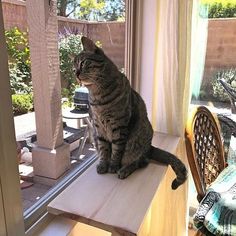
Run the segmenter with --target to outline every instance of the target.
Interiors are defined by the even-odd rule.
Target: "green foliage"
[[[8,53],[11,62],[17,62],[20,60],[24,62],[24,63],[28,65],[30,64],[29,55],[29,47],[28,43],[27,34],[26,32],[22,32],[16,27],[13,28],[5,31],[6,40],[7,44]]]
[[[75,89],[75,87],[73,91],[70,90],[66,88],[62,88],[61,94],[62,98],[62,107],[71,107],[73,103],[73,98]]]
[[[100,11],[105,8],[105,1],[103,0],[80,0],[79,10],[77,11],[76,16],[78,16],[79,19],[86,20],[95,20],[96,16],[98,16]],[[97,18],[96,20],[98,20]]]
[[[204,8],[208,8],[208,18],[225,18],[236,17],[236,0],[213,0],[215,1],[209,0],[201,0],[201,6],[200,15],[202,15],[201,13]]]
[[[225,6],[230,3],[232,4],[236,4],[236,0],[200,0],[200,4],[210,4],[208,5],[216,3],[220,4],[219,3],[223,4],[223,6]]]
[[[24,114],[28,112],[33,110],[33,98],[32,94],[14,94],[12,95],[12,99],[13,111],[14,115],[19,115]]]
[[[106,0],[106,5],[103,10],[103,12],[101,12],[101,16],[104,20],[109,21],[125,21],[125,1],[123,0]]]
[[[63,94],[66,91],[67,95],[66,97],[67,97],[71,96],[75,89],[77,83],[76,80],[74,69],[74,65],[73,60],[74,60],[74,56],[78,54],[82,51],[81,36],[82,35],[69,34],[69,33],[65,35],[61,35],[59,41],[59,47],[60,65],[61,79],[65,81],[66,86],[66,90],[62,90]]]
[[[65,16],[65,17],[72,16],[77,19],[84,20],[88,20],[93,21],[97,20],[114,21],[124,21],[125,17],[125,1],[123,0],[58,0],[57,3],[58,11],[58,15]]]
[[[74,67],[74,57],[79,54],[82,50],[81,35],[76,35],[72,33],[68,32],[64,35],[60,35],[59,40],[59,45],[60,67],[60,71],[61,75],[62,83],[66,85],[62,90],[62,97],[66,97],[71,101],[74,94],[75,89],[78,85],[75,74]],[[96,44],[98,47],[102,47],[101,43],[97,40]]]
[[[105,4],[105,0],[59,0],[57,1],[58,15],[59,15],[67,17],[71,15],[73,13],[76,18],[84,20],[91,20],[91,16],[93,15],[94,16],[98,15],[100,11],[104,8]]]
[[[19,94],[19,93],[23,94],[32,92],[32,84],[31,80],[29,81],[28,81],[31,75],[29,70],[24,68],[23,69],[19,67],[19,64],[12,64],[9,69],[10,81],[11,89],[13,94]]]
[[[6,30],[5,33],[6,40],[8,53],[8,62],[9,66],[10,78],[12,93],[27,93],[32,91],[31,75],[30,64],[29,45],[28,42],[27,33],[26,32],[22,32],[17,28],[16,27],[9,30]]]
[[[75,10],[78,5],[78,1],[76,0],[57,0],[57,3],[58,15],[66,17],[70,16]],[[66,11],[69,10],[69,12]]]
[[[219,82],[219,79],[223,79],[222,78],[229,84],[234,87],[235,86],[236,76],[236,69],[229,69],[227,70],[223,70],[219,71],[214,75],[212,83],[213,91],[213,95],[218,101],[223,102],[229,102],[229,98],[223,87]]]

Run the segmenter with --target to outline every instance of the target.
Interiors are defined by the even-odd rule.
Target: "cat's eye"
[[[80,69],[82,69],[85,63],[85,59],[84,61],[81,61],[80,64]]]

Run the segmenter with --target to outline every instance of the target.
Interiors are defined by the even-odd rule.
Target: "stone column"
[[[63,130],[61,108],[61,90],[59,64],[58,41],[58,29],[56,0],[26,0],[27,13],[27,17],[29,28],[29,40],[32,75],[32,79],[34,94],[34,103],[36,119],[37,143],[36,147],[32,150],[34,174],[44,180],[44,178],[55,180],[63,174],[70,166],[70,160],[69,145],[64,143],[63,138]]]

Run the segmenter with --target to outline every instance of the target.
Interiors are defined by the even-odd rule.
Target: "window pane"
[[[16,138],[18,146],[18,154],[20,183],[22,195],[22,201],[26,219],[26,228],[41,215],[46,208],[47,200],[56,193],[69,184],[72,174],[76,176],[85,168],[89,165],[95,154],[95,149],[92,140],[92,128],[88,125],[89,117],[78,119],[74,119],[78,111],[83,115],[88,112],[83,95],[85,95],[76,81],[73,69],[73,57],[83,49],[80,40],[81,35],[89,37],[100,47],[117,66],[122,71],[124,70],[125,46],[125,0],[107,0],[89,1],[79,0],[71,1],[65,5],[66,1],[58,0],[58,44],[60,60],[60,70],[63,102],[62,107],[65,118],[63,118],[63,129],[64,141],[70,145],[71,163],[71,168],[55,181],[48,179],[48,181],[42,181],[42,176],[36,176],[34,172],[35,165],[32,161],[32,150],[37,144],[37,134],[33,98],[34,95],[32,82],[30,54],[30,48],[27,29],[28,28],[26,2],[24,1],[18,3],[2,2],[3,8],[5,28],[5,34],[8,48],[10,80],[11,86]],[[79,149],[82,145],[86,138],[83,150]],[[75,111],[68,117],[70,110]],[[84,102],[76,103],[77,99]],[[44,163],[46,169],[47,163]],[[31,215],[34,219],[30,219]]]
[[[214,113],[215,113],[220,117],[225,117],[231,119],[232,124],[236,125],[235,107],[236,97],[236,39],[235,35],[236,21],[236,1],[220,1],[200,0],[198,1],[194,1],[192,26],[193,30],[192,35],[192,47],[191,70],[192,96],[191,105],[206,105]],[[233,134],[221,119],[219,119],[221,131],[222,140],[224,144],[225,152],[225,158],[228,164],[236,162],[236,140]],[[196,193],[193,181],[191,181],[190,190],[190,206],[195,209],[198,204],[196,197]],[[228,90],[222,85],[222,79],[226,84]]]

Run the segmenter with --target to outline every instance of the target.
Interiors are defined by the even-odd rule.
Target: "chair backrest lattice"
[[[225,167],[224,155],[223,146],[221,139],[220,133],[217,122],[214,117],[211,113],[207,108],[203,106],[198,106],[192,113],[188,120],[185,134],[186,140],[186,147],[188,159],[190,167],[196,187],[198,194],[198,199],[199,201],[205,196],[206,190],[212,182],[216,179],[219,174]]]

